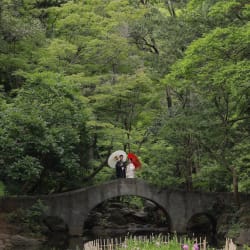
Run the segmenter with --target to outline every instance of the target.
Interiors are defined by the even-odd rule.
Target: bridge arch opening
[[[205,236],[211,241],[209,242],[215,243],[216,239],[216,221],[214,217],[206,213],[199,213],[194,215],[189,219],[189,220],[187,224],[187,232],[191,237],[191,235],[197,237],[201,236]]]
[[[89,239],[111,237],[116,237],[128,235],[139,235],[164,234],[169,234],[171,227],[171,221],[169,216],[165,210],[160,205],[153,201],[139,196],[127,195],[119,196],[108,199],[102,202],[92,209],[84,223],[83,230],[83,235]]]

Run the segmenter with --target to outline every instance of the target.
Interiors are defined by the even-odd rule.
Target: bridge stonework
[[[187,192],[179,190],[165,189],[160,189],[142,180],[136,179],[119,179],[98,185],[63,193],[44,196],[22,197],[15,198],[7,197],[0,200],[0,212],[8,212],[17,208],[22,207],[26,208],[32,205],[38,199],[43,200],[48,207],[47,216],[56,216],[64,220],[64,221],[68,226],[70,236],[77,236],[82,235],[84,223],[87,218],[90,211],[103,202],[111,198],[127,195],[139,196],[155,203],[163,209],[169,217],[171,224],[171,231],[182,233],[186,232],[186,228],[189,220],[196,214],[205,214],[210,215],[213,208],[218,202],[229,203],[233,202],[233,193],[213,193],[191,192]],[[249,198],[249,195],[242,195],[243,200]]]

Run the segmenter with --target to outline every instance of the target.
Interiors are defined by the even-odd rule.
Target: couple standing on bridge
[[[124,157],[122,153],[118,158],[117,156],[117,161],[115,166],[116,170],[116,177],[119,178],[134,178],[135,176],[135,166],[132,161],[132,159],[128,157],[128,162],[124,161]]]
[[[111,168],[115,168],[116,172],[116,177],[119,178],[135,178],[135,170],[136,170],[141,167],[141,163],[139,159],[135,154],[130,152],[130,153],[127,154],[125,151],[121,150],[117,150],[110,155],[108,159],[108,164]]]

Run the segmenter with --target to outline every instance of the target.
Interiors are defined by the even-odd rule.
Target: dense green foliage
[[[28,209],[17,209],[16,211],[12,212],[7,215],[7,221],[11,223],[15,223],[15,224],[20,226],[25,233],[30,235],[33,236],[37,236],[41,235],[43,225],[43,221],[47,210],[47,208],[43,203],[41,200],[39,200]]]
[[[3,0],[0,4],[0,179],[9,193],[43,193],[58,192],[112,179],[115,171],[108,167],[106,162],[110,152],[120,149],[137,153],[143,164],[142,169],[137,172],[137,176],[160,186],[211,191],[250,191],[250,81],[249,61],[250,41],[250,5],[248,0],[147,0],[62,0],[58,1],[34,0]]]

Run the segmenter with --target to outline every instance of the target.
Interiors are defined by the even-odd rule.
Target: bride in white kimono
[[[129,158],[128,160],[129,162],[127,166],[126,167],[126,178],[135,178],[135,167],[131,160]]]

